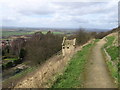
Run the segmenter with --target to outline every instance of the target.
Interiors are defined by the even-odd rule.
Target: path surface
[[[104,44],[105,44],[105,40],[101,39],[103,40],[99,40],[101,41],[97,42],[95,48],[94,46],[91,52],[90,58],[87,64],[85,76],[85,79],[84,88],[114,88],[115,86],[111,77],[107,68],[107,66],[105,62],[104,58],[101,52],[101,49]]]

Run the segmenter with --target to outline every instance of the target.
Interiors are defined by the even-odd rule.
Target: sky
[[[89,28],[106,29],[110,29],[114,28],[118,26],[118,1],[115,0],[103,1],[96,0],[96,1],[85,0],[85,2],[80,1],[76,0],[69,1],[63,0],[54,0],[52,1],[48,0],[42,1],[44,0],[0,0],[0,17],[2,22],[1,26],[9,26],[20,27],[31,27],[50,28]]]

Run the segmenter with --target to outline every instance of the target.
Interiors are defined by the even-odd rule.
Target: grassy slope
[[[106,36],[107,42],[104,47],[109,55],[110,55],[111,59],[111,61],[107,61],[107,64],[113,78],[115,78],[116,82],[118,79],[118,69],[117,64],[113,65],[112,62],[114,63],[115,62],[118,60],[118,48],[119,47],[115,46],[112,45],[114,40],[115,40],[115,36],[108,36],[107,38]]]
[[[118,50],[118,47],[114,46],[110,46],[112,47],[106,49],[106,50],[111,57],[112,62],[113,60],[117,60],[118,56],[118,52],[117,54]]]
[[[107,38],[106,36],[107,42],[104,47],[107,48],[105,47],[111,46],[113,42],[115,39],[115,37],[113,36],[108,36]]]
[[[74,56],[70,61],[68,66],[63,74],[59,76],[58,77],[56,81],[52,87],[53,88],[70,88],[81,87],[83,80],[82,76],[84,71],[85,63],[86,63],[90,48],[95,44],[88,44],[87,46],[83,47],[83,48],[80,52],[79,50],[75,56],[74,54]],[[96,43],[98,40],[95,40]]]

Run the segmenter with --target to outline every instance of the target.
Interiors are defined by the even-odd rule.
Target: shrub
[[[20,51],[19,58],[24,58],[26,54],[26,53],[25,49],[21,49]]]
[[[22,62],[22,60],[20,59],[16,60],[14,60],[14,63],[15,65],[23,63]]]
[[[106,32],[101,32],[97,34],[96,34],[95,38],[97,39],[101,39],[111,33],[110,31]]]
[[[8,62],[5,67],[7,68],[11,68],[13,65],[13,63],[12,62]]]
[[[90,32],[86,32],[85,30],[80,29],[76,34],[77,44],[80,45],[84,44],[89,40],[92,38],[91,35],[91,33]]]
[[[25,60],[30,61],[31,61],[31,64],[40,64],[42,63],[54,54],[61,50],[62,37],[58,35],[55,35],[49,31],[46,35],[45,33],[45,35],[40,32],[35,33],[31,39],[26,43],[25,50],[27,51],[26,54]]]

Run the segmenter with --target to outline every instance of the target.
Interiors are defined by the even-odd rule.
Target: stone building
[[[62,47],[62,53],[64,57],[65,55],[69,54],[74,51],[76,43],[76,38],[75,38],[71,40],[69,40],[65,37],[63,38]]]

